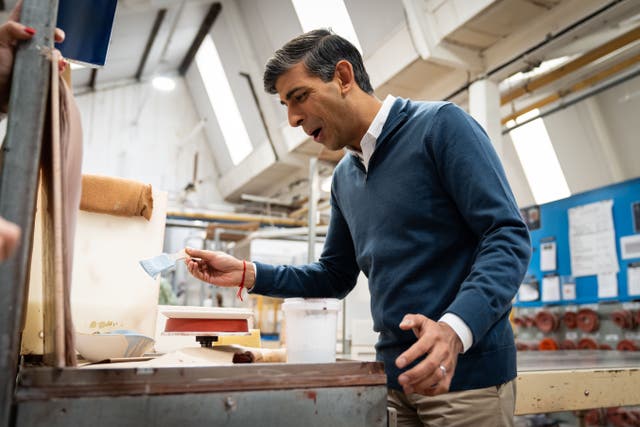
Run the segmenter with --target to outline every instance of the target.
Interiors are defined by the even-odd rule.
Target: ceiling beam
[[[210,31],[214,23],[222,8],[221,3],[216,2],[211,5],[207,14],[203,20],[199,29],[179,68],[179,72],[182,76],[186,73],[203,41],[206,36]]]
[[[89,82],[89,86],[91,90],[95,90],[96,86],[97,74],[97,68],[93,68],[91,71],[90,79]]]
[[[640,26],[600,46],[548,73],[532,79],[524,85],[513,90],[501,97],[501,105],[507,104],[517,98],[549,84],[562,78],[576,71],[590,63],[623,47],[640,39]]]
[[[145,47],[145,49],[136,73],[135,76],[136,80],[140,81],[147,61],[152,47],[157,37],[158,32],[167,13],[167,8],[162,9],[158,10],[155,20]]]

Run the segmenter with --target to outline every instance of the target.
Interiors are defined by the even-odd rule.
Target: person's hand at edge
[[[11,79],[16,47],[19,41],[30,40],[36,33],[35,29],[24,25],[19,22],[22,5],[22,0],[19,0],[10,14],[8,21],[0,26],[0,112],[6,113],[8,107],[9,95],[11,84]],[[64,41],[65,35],[63,31],[57,28],[54,34],[54,39],[58,44]],[[66,61],[60,59],[58,66],[61,72],[66,68]]]

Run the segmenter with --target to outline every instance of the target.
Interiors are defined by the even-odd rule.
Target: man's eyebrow
[[[290,90],[285,96],[285,100],[288,101],[293,95],[293,94],[299,90],[304,89],[304,87],[300,86],[301,87],[296,87]],[[280,102],[282,105],[286,105],[284,101],[281,100]]]

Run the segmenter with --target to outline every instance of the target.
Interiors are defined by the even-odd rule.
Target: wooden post
[[[0,156],[0,216],[18,224],[22,230],[21,244],[13,256],[0,264],[0,427],[8,426],[13,405],[13,394],[19,358],[20,339],[24,323],[26,296],[28,292],[28,284],[33,231],[43,130],[50,76],[49,54],[53,46],[58,0],[24,0],[20,22],[36,29],[36,35],[28,42],[20,43],[15,58],[6,137]]]

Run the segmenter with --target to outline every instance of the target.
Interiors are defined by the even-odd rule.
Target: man
[[[189,255],[200,260],[187,260],[188,270],[197,278],[221,286],[246,286],[251,292],[280,297],[344,297],[355,285],[359,270],[368,276],[374,328],[379,333],[376,358],[384,362],[388,378],[389,404],[397,409],[399,425],[476,426],[512,425],[514,408],[515,346],[508,318],[511,302],[525,273],[530,255],[529,237],[499,161],[484,130],[457,106],[443,102],[425,103],[389,97],[383,103],[375,97],[358,50],[346,40],[325,30],[315,30],[291,40],[268,61],[264,75],[265,90],[278,94],[287,111],[291,126],[301,126],[315,141],[332,150],[345,148],[349,151],[334,170],[331,195],[332,213],[324,249],[319,262],[299,267],[249,264],[222,253],[188,250]]]

